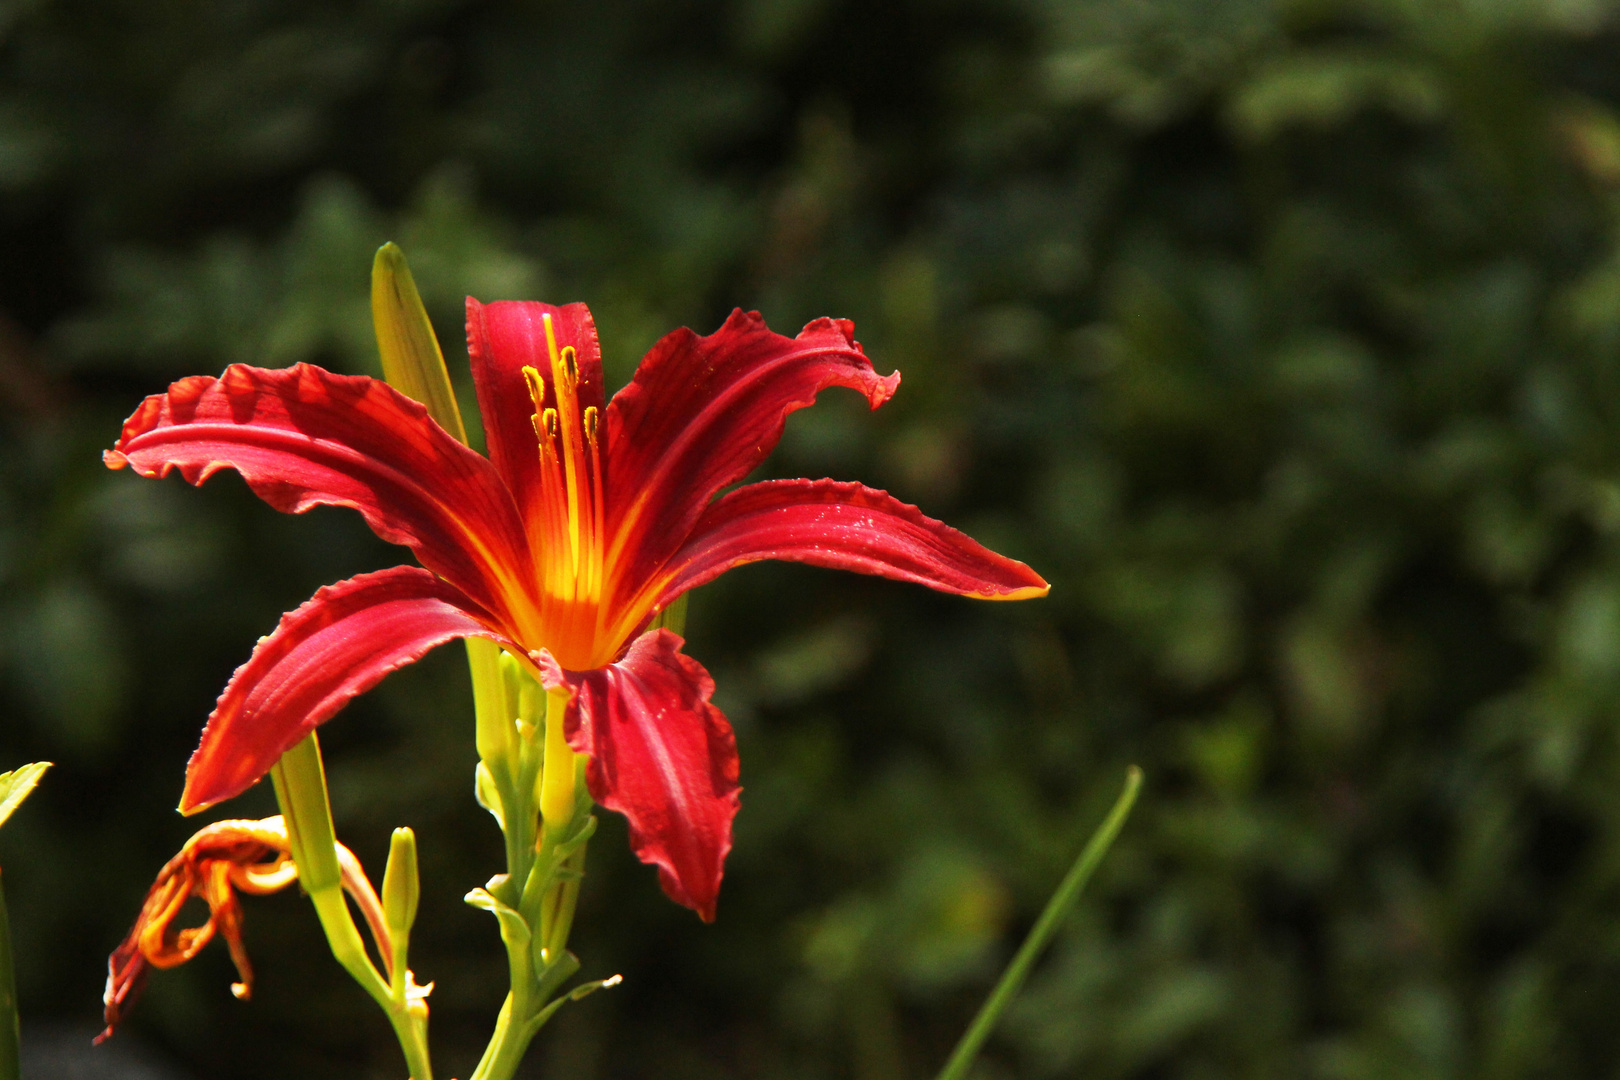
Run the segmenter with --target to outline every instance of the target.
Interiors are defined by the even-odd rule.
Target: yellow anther
[[[545,397],[545,386],[541,374],[534,366],[524,366],[522,371],[529,393],[537,414],[543,409]]]
[[[546,437],[553,438],[557,436],[559,425],[558,411],[554,408],[546,408],[541,415],[541,423],[545,431]]]
[[[594,406],[588,406],[583,413],[583,421],[584,433],[587,440],[594,443],[596,439],[598,426],[598,409]]]
[[[579,375],[576,349],[571,345],[562,347],[561,358],[570,386],[577,384]]]

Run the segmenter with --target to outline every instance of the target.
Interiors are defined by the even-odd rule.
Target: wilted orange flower
[[[298,880],[283,817],[276,816],[260,820],[221,820],[197,832],[159,872],[131,932],[109,957],[109,973],[104,995],[105,1030],[94,1040],[98,1044],[108,1038],[137,1000],[151,968],[171,968],[187,962],[217,935],[224,937],[241,980],[230,987],[234,995],[242,1000],[251,996],[252,970],[242,939],[242,912],[236,891],[257,895],[273,893]],[[392,952],[380,902],[354,854],[339,843],[337,848],[344,887],[363,912],[386,967],[391,966]],[[178,918],[188,899],[201,898],[209,907],[209,918],[199,927],[177,927]]]

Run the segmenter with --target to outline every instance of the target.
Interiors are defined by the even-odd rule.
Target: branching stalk
[[[313,733],[284,754],[272,770],[272,781],[288,833],[289,843],[301,880],[314,906],[334,957],[386,1012],[404,1054],[412,1080],[433,1080],[427,1044],[425,1014],[413,1015],[407,1000],[393,996],[390,984],[371,961],[343,891],[341,870],[318,741]],[[390,946],[379,940],[379,953]]]
[[[556,995],[578,969],[578,962],[566,948],[584,865],[586,846],[595,824],[583,785],[578,783],[578,758],[560,737],[567,694],[545,694],[546,717],[521,715],[524,735],[519,753],[519,782],[512,785],[515,804],[505,808],[507,833],[526,828],[530,842],[519,846],[499,889],[515,901],[515,910],[497,916],[519,920],[528,933],[509,932],[503,921],[503,939],[507,944],[512,985],[487,1049],[470,1080],[511,1080],[532,1038],[562,1003],[595,990],[602,983],[588,983],[563,996]]]

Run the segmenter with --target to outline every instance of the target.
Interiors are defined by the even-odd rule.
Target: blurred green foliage
[[[324,583],[401,557],[335,510],[283,519],[224,476],[200,491],[105,472],[97,457],[141,395],[234,361],[375,370],[365,305],[370,252],[386,238],[404,245],[459,378],[460,296],[589,301],[616,381],[670,327],[714,328],[733,305],[760,308],[779,331],[826,313],[852,318],[879,369],[905,372],[901,394],[876,416],[836,393],[795,419],[768,471],[876,482],[1042,570],[1055,586],[1045,602],[987,606],[798,566],[750,566],[704,589],[693,601],[689,635],[739,733],[746,790],[718,924],[708,928],[663,899],[610,818],[594,850],[576,938],[589,977],[623,971],[626,985],[566,1010],[535,1050],[532,1076],[898,1079],[931,1075],[1134,760],[1150,777],[1138,814],[981,1066],[984,1078],[1309,1077],[1348,1080],[1611,1076],[1620,1047],[1620,309],[1620,12],[1596,0],[605,0],[599,3],[9,0],[0,19],[0,767],[50,757],[59,767],[0,844],[14,903],[25,1024],[94,1026],[103,966],[158,867],[194,827],[172,813],[185,757],[219,687],[279,615]],[[472,721],[460,651],[447,649],[350,707],[326,736],[339,830],[377,874],[394,825],[417,829],[425,884],[412,965],[435,981],[434,1034],[445,1076],[469,1071],[505,986],[493,925],[458,899],[498,867],[499,840],[472,800]],[[387,1026],[326,955],[307,907],[284,896],[249,903],[256,1001],[233,1002],[222,955],[158,976],[121,1041],[152,1048],[193,1077],[397,1077]],[[225,812],[270,813],[258,789]]]

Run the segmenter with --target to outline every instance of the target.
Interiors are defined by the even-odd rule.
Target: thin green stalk
[[[570,854],[563,866],[569,877],[561,883],[549,932],[545,940],[549,955],[558,956],[566,946],[570,934],[578,898],[580,879],[583,875],[586,849],[582,847]]]
[[[488,1080],[492,1077],[513,1075],[527,1047],[527,1040],[520,1040],[512,1037],[513,995],[509,993],[499,1013],[495,1030],[470,1080]]]
[[[1107,853],[1131,812],[1143,780],[1142,770],[1133,765],[1127,772],[1124,789],[1111,810],[1085,847],[1047,904],[1040,917],[938,1075],[937,1080],[963,1080],[999,1019],[1021,987],[1034,963],[1078,898],[1095,870]]]
[[[284,753],[272,770],[272,781],[288,832],[289,844],[301,881],[312,902],[334,957],[386,1012],[405,1057],[412,1080],[433,1080],[424,1021],[412,1016],[405,1001],[395,999],[389,983],[372,963],[343,893],[333,824],[318,742],[313,733]]]
[[[0,1080],[20,1080],[19,1049],[19,1024],[12,955],[12,945],[9,921],[2,887],[0,887]]]
[[[298,868],[300,883],[307,892],[314,893],[341,886],[341,875],[323,765],[317,736],[313,732],[282,755],[271,770],[272,783],[288,834],[291,853]]]
[[[517,915],[530,932],[525,936],[502,934],[508,947],[511,988],[485,1052],[470,1080],[511,1080],[533,1038],[566,997],[585,994],[601,984],[587,984],[562,997],[553,997],[579,965],[566,949],[592,822],[583,817],[589,804],[578,789],[578,761],[561,734],[567,694],[547,694],[545,723],[524,738],[524,766],[514,787],[522,807],[508,812],[507,831],[532,826],[542,805],[548,809],[535,852],[533,831],[521,849],[522,858],[510,864],[506,885],[517,885]],[[538,719],[527,702],[520,711],[530,726]],[[543,765],[527,755],[544,755]]]
[[[410,1016],[404,1002],[395,1000],[388,982],[377,972],[368,955],[341,888],[337,888],[309,894],[335,958],[385,1011],[405,1057],[411,1080],[433,1080],[423,1027]]]

